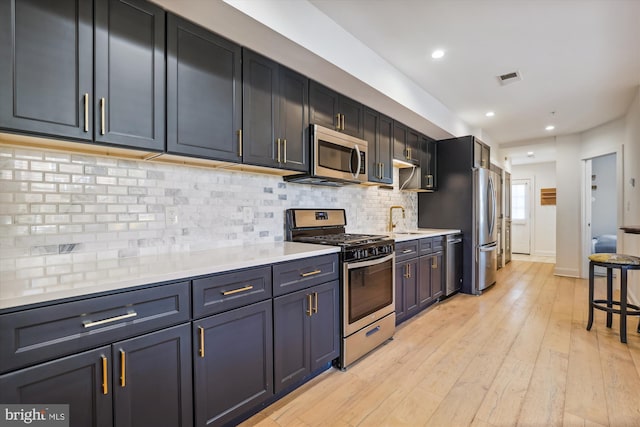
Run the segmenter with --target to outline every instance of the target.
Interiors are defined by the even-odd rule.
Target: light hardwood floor
[[[475,426],[479,427],[494,426],[640,426],[640,335],[636,332],[638,317],[628,317],[628,344],[620,344],[618,316],[614,315],[613,329],[605,328],[604,312],[598,311],[591,332],[585,330],[587,315],[587,281],[553,276],[554,264],[513,261],[499,272],[497,284],[481,296],[458,295],[418,315],[397,328],[394,340],[376,350],[344,372],[331,369],[246,421],[242,426]],[[604,280],[599,278],[596,289],[604,289]]]

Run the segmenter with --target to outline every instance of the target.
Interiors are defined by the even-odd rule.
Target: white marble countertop
[[[389,233],[385,233],[389,236],[393,238],[396,242],[400,242],[407,241],[429,237],[442,236],[444,235],[460,233],[462,230],[454,229],[437,229],[417,228],[419,229],[404,230],[399,232]]]
[[[266,244],[238,246],[207,250],[151,256],[146,256],[116,259],[73,266],[79,271],[91,271],[90,280],[87,275],[80,281],[37,288],[28,287],[23,281],[11,282],[3,279],[0,289],[0,310],[28,305],[151,284],[169,281],[176,281],[192,277],[316,256],[340,252],[338,247],[290,242],[279,242]]]

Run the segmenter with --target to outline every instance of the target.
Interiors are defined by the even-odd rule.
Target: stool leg
[[[621,284],[620,307],[620,339],[622,343],[627,343],[626,334],[626,327],[627,305],[627,270],[624,266],[620,269],[621,271]]]
[[[613,293],[612,278],[613,269],[608,267],[607,268],[607,307],[612,308]],[[606,326],[611,329],[612,326],[612,312],[608,310],[606,320]]]
[[[594,266],[592,262],[590,262],[589,265],[589,312],[588,321],[587,325],[586,330],[590,330],[592,326],[593,322],[593,317],[594,311],[593,307],[594,293]]]

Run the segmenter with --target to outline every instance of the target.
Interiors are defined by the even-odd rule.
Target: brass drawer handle
[[[107,358],[103,356],[101,356],[102,362],[102,393],[105,395],[109,394],[108,393],[108,373]]]
[[[88,132],[89,130],[89,94],[85,92],[84,97],[84,132]]]
[[[279,138],[277,138],[277,162],[280,163],[281,161],[281,139]]]
[[[287,140],[285,139],[283,139],[283,144],[284,158],[284,162],[286,165],[287,161]]]
[[[124,350],[120,350],[121,362],[120,384],[123,389],[126,385],[126,357],[125,352]]]
[[[314,302],[312,310],[313,313],[317,313],[318,311],[318,293],[316,292],[313,293]]]
[[[205,346],[204,339],[204,328],[200,326],[198,327],[199,333],[199,350],[198,350],[200,358],[204,358],[205,354],[205,349],[204,344]]]
[[[104,97],[100,99],[101,111],[101,123],[100,134],[103,135],[105,134],[105,107],[106,101]]]
[[[433,269],[437,269],[438,265],[437,261],[437,257],[433,257],[432,263],[432,267]]]
[[[307,277],[319,274],[320,272],[321,274],[321,270],[315,270],[310,272],[304,273],[301,274],[301,277]]]
[[[105,324],[137,316],[137,312],[131,312],[129,313],[97,321],[93,321],[83,322],[83,324],[84,328],[88,328]]]
[[[253,285],[248,285],[241,288],[236,289],[232,290],[226,291],[221,292],[223,296],[231,295],[234,294],[246,291],[253,289]]]
[[[406,249],[402,251],[403,254],[410,253],[414,251],[411,249]]]
[[[307,316],[311,317],[312,315],[312,296],[311,294],[307,294],[306,296],[307,300],[307,308],[306,312]]]
[[[237,132],[238,137],[239,151],[239,157],[242,157],[243,155],[243,144],[242,129],[239,129]]]

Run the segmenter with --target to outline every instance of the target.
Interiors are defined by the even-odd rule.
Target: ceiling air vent
[[[512,72],[497,76],[497,78],[501,85],[505,85],[516,82],[522,80],[522,77],[519,71],[514,71],[516,72]]]

